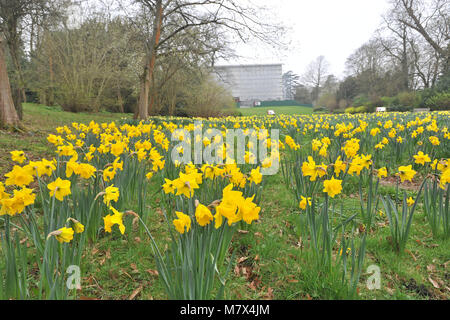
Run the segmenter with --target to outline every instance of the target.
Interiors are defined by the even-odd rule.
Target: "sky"
[[[235,47],[236,52],[241,58],[228,61],[217,61],[220,65],[235,64],[250,64],[283,63],[283,72],[291,71],[300,75],[304,72],[308,64],[322,54],[330,64],[330,72],[341,79],[345,76],[345,61],[352,53],[371,38],[382,23],[382,15],[386,13],[389,7],[388,0],[253,0],[253,3],[266,6],[278,21],[282,21],[288,29],[282,42],[290,43],[287,50],[280,53],[258,43],[254,43],[247,45],[243,44]]]

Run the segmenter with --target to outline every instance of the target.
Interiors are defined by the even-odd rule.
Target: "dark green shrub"
[[[416,108],[419,106],[420,100],[420,96],[414,92],[402,92],[397,95],[398,103],[398,104],[402,106]]]
[[[450,110],[450,92],[440,92],[442,93],[438,93],[431,97],[427,99],[426,104],[425,102],[426,107],[430,108],[431,111],[442,110]]]
[[[362,94],[357,96],[353,99],[353,101],[352,105],[355,107],[365,106],[369,104],[370,102],[370,101],[366,95]]]

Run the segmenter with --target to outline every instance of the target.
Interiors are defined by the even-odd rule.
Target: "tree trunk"
[[[48,100],[48,104],[49,106],[53,106],[55,105],[54,96],[54,88],[53,90],[54,84],[54,80],[53,63],[53,59],[51,55],[49,55],[49,74],[50,82]]]
[[[155,65],[157,51],[157,47],[160,41],[162,24],[163,14],[162,0],[158,0],[156,3],[156,14],[154,23],[153,28],[153,33],[150,45],[150,50],[145,67],[144,73],[141,79],[141,86],[137,112],[139,119],[144,120],[148,117],[149,111],[149,93]]]
[[[3,39],[0,34],[0,125],[5,127],[10,126],[16,126],[20,123],[13,101],[11,93],[11,89],[6,67],[5,55],[3,45]]]
[[[124,101],[121,92],[121,87],[119,78],[117,78],[116,85],[117,95],[117,99],[119,107],[119,111],[120,113],[124,113],[125,112],[124,107]]]
[[[144,74],[141,78],[141,85],[139,98],[138,103],[138,107],[136,111],[135,117],[140,118],[138,119],[145,120],[148,116],[148,103],[150,84],[150,80],[148,75],[149,73],[149,65],[145,66]]]
[[[21,66],[18,55],[18,50],[17,40],[15,39],[9,42],[9,51],[14,65],[17,78],[17,90],[14,90],[13,94],[14,102],[15,107],[19,118],[21,121],[23,118],[23,113],[22,102],[26,102],[25,87],[25,83]]]
[[[407,38],[406,27],[403,27],[402,40],[402,57],[401,61],[402,71],[402,84],[403,90],[408,91],[409,91],[409,64],[408,57],[407,42]]]

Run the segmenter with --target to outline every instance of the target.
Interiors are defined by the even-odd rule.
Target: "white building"
[[[215,66],[216,76],[219,82],[225,87],[231,91],[236,101],[241,102],[241,106],[253,106],[260,101],[278,101],[283,99],[282,72],[282,64],[265,64],[263,65],[242,65],[220,66]]]

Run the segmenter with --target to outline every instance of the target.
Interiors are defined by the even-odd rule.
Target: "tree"
[[[345,78],[341,83],[340,81],[339,87],[337,93],[337,100],[339,101],[340,107],[345,106],[346,107],[350,105],[349,101],[351,101],[358,95],[359,91],[358,86],[358,82],[356,78],[352,76],[350,76]]]
[[[331,92],[326,92],[322,94],[317,103],[318,106],[327,108],[328,110],[332,111],[338,108],[339,106],[338,102],[336,98],[336,94]]]
[[[14,102],[19,118],[22,119],[23,115],[21,102],[26,100],[25,90],[26,86],[23,71],[21,59],[24,51],[23,34],[28,27],[33,26],[32,39],[35,33],[34,29],[39,20],[42,26],[49,19],[53,19],[55,15],[59,14],[61,6],[65,5],[68,0],[0,0],[0,31],[6,41],[13,64],[17,81],[16,85],[17,87],[13,94],[15,97]]]
[[[284,99],[289,100],[293,100],[295,95],[296,90],[295,89],[297,85],[298,87],[299,81],[299,76],[291,71],[287,71],[289,72],[284,73],[282,77],[283,85],[283,93]]]
[[[298,84],[295,88],[295,92],[294,97],[295,101],[305,104],[312,104],[311,93],[311,92],[308,87],[304,86],[306,85]]]
[[[17,126],[19,123],[19,118],[16,111],[14,107],[13,101],[11,93],[11,88],[7,71],[6,64],[5,54],[4,49],[4,40],[2,35],[0,32],[0,127]]]
[[[140,10],[150,22],[151,28],[147,28],[149,36],[145,39],[146,47],[146,52],[143,64],[143,71],[140,81],[140,90],[137,117],[145,120],[153,107],[149,97],[154,72],[159,50],[163,47],[169,45],[173,38],[179,34],[187,32],[192,28],[210,25],[214,25],[219,29],[225,29],[233,31],[240,39],[245,40],[250,36],[255,37],[265,42],[276,43],[280,29],[258,20],[257,8],[242,5],[233,0],[157,0],[153,1],[145,0],[135,0],[134,2],[139,5]]]
[[[34,88],[44,100],[55,94],[57,102],[67,111],[77,112],[84,111],[97,112],[102,108],[107,107],[111,110],[125,112],[122,86],[132,86],[134,72],[132,62],[141,56],[136,56],[136,52],[143,51],[131,40],[132,32],[126,22],[119,17],[111,19],[107,14],[97,11],[91,11],[87,18],[79,19],[77,26],[62,25],[44,33],[42,39],[35,52],[35,56],[32,61],[37,71],[50,70],[35,75]]]
[[[407,27],[404,23],[400,21],[391,13],[383,17],[384,21],[384,29],[390,32],[390,36],[385,38],[381,36],[377,37],[378,42],[382,47],[385,53],[393,59],[394,63],[400,65],[400,89],[407,92],[411,86],[411,82],[410,78],[411,74],[410,69],[411,69],[410,56],[410,44],[412,40]]]
[[[364,44],[359,48],[347,59],[346,64],[347,73],[356,79],[358,90],[358,94],[364,94],[367,96],[378,96],[383,94],[392,87],[392,78],[391,69],[392,65],[389,58],[384,54],[384,50],[377,39],[373,39]]]
[[[450,31],[449,17],[450,9],[450,3],[446,0],[392,0],[392,13],[396,16],[397,20],[414,31],[421,35],[443,61],[443,69],[447,71],[450,61],[450,47],[448,43]]]
[[[320,96],[320,91],[323,84],[328,75],[329,65],[324,56],[320,56],[310,63],[306,69],[305,73],[303,75],[302,80],[303,84],[307,85],[313,88],[312,91],[312,99],[315,104]]]

